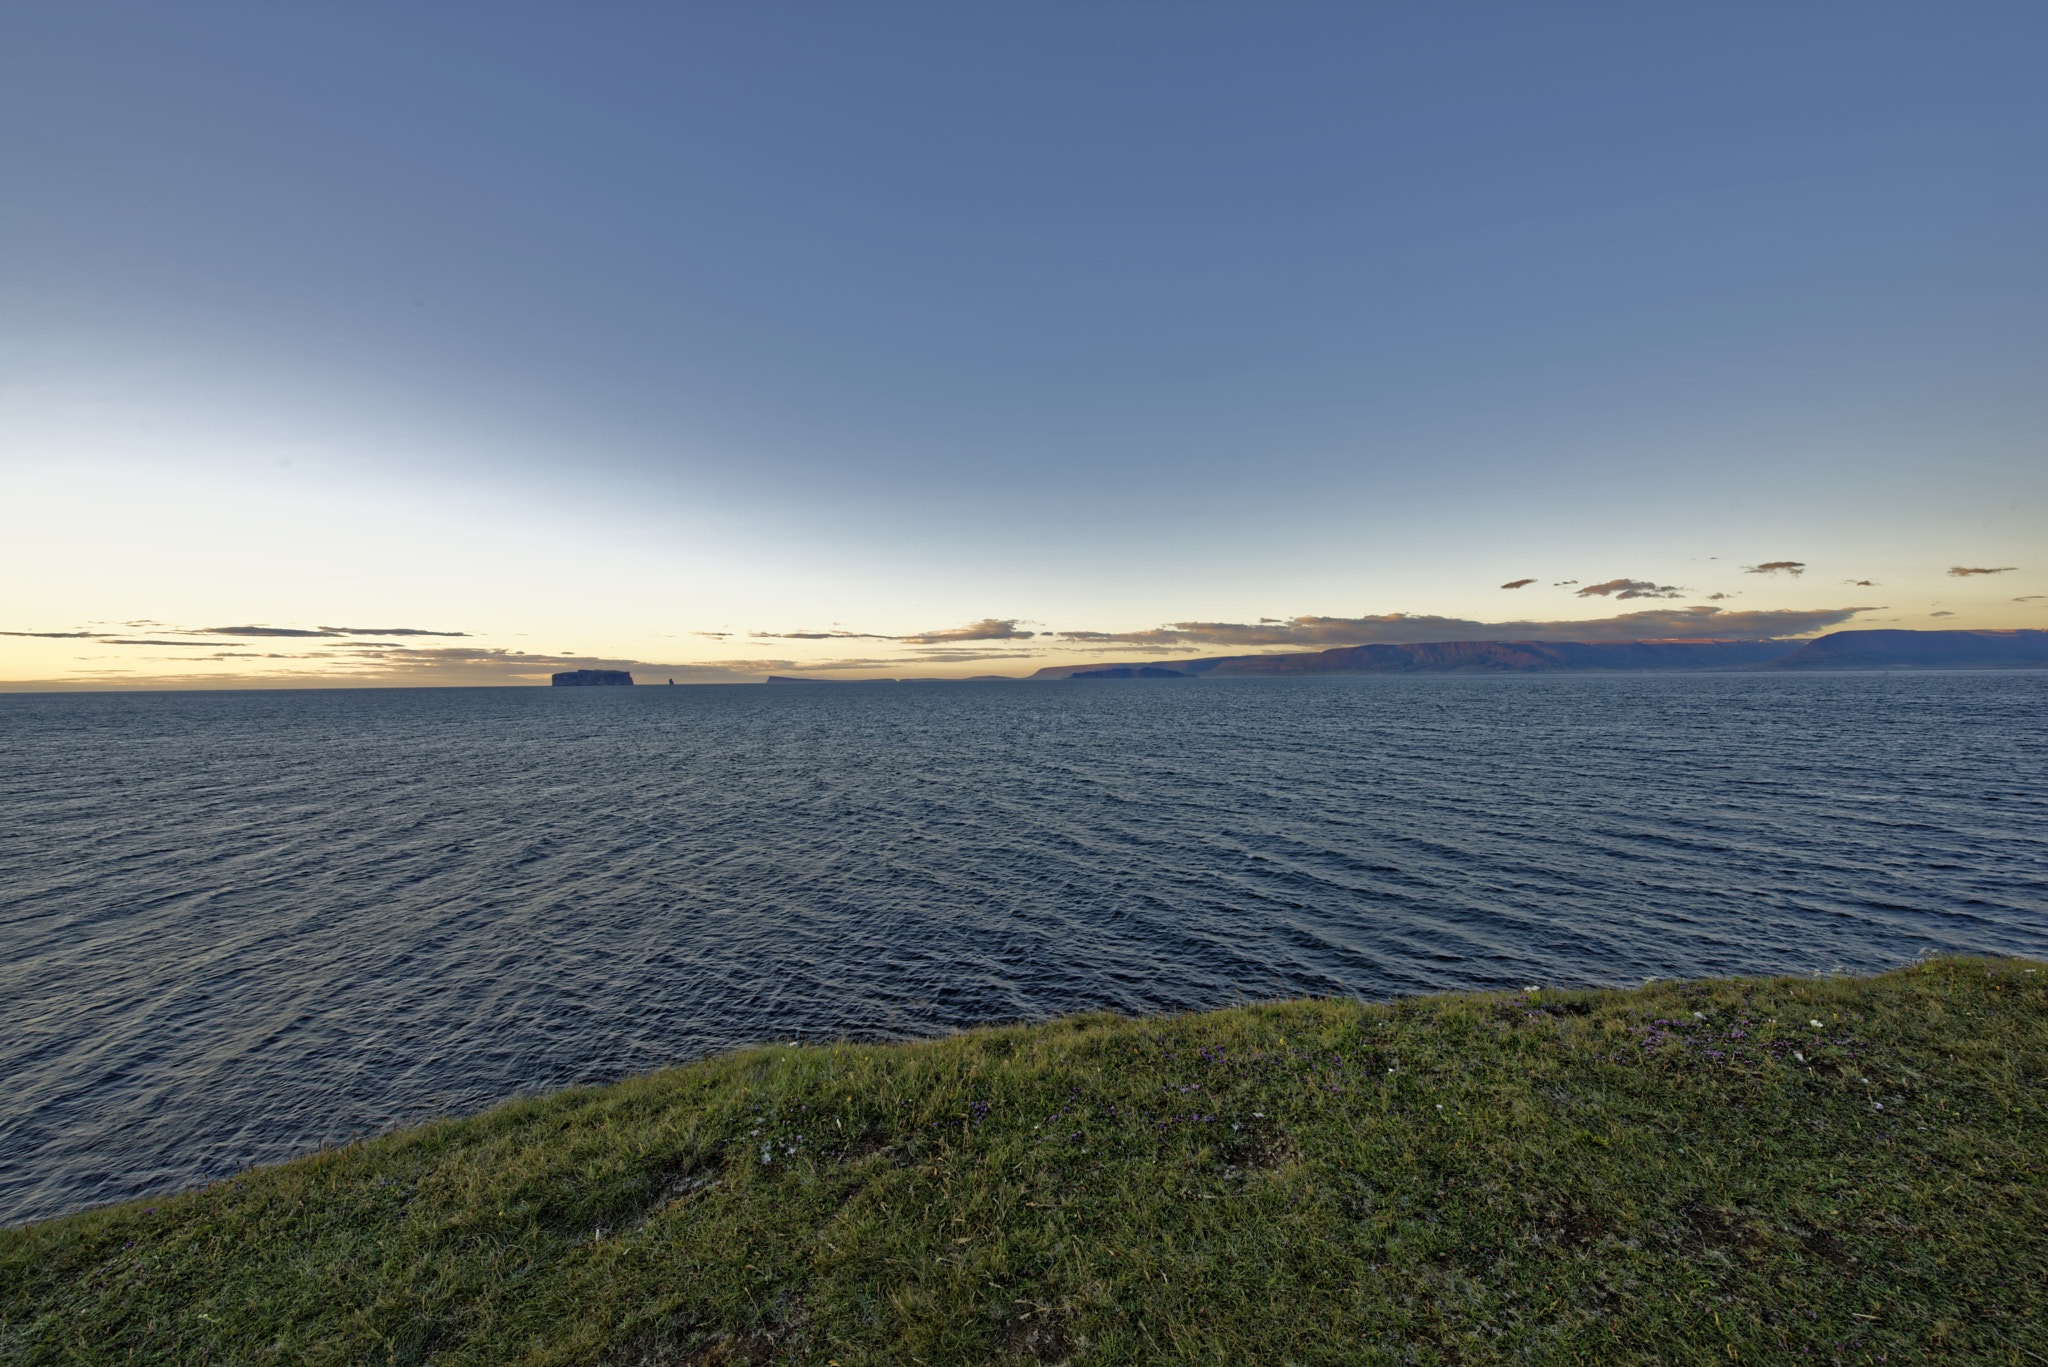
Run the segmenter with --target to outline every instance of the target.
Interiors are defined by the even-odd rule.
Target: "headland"
[[[1391,1001],[1297,1000],[1152,1020],[1090,1015],[897,1044],[777,1042],[612,1085],[537,1097],[240,1175],[205,1188],[0,1232],[0,1356],[24,1363],[151,1361],[1026,1363],[2010,1362],[2048,1315],[2048,966],[2019,960],[1935,959],[1868,979],[1717,979],[1620,990],[1516,990]]]

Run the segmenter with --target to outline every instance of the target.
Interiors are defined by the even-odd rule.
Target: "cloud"
[[[1564,587],[1578,584],[1581,581],[1571,580],[1559,581],[1553,583],[1552,587]]]
[[[758,631],[749,631],[748,636],[755,639],[826,640],[839,639],[898,640],[902,638],[886,635],[838,631],[822,632],[793,632],[777,633]]]
[[[632,672],[638,684],[659,686],[671,677],[679,683],[753,683],[770,674],[895,671],[902,668],[1032,658],[1014,651],[959,649],[926,650],[887,656],[822,660],[734,659],[674,663],[553,653],[546,654],[472,645],[411,645],[346,639],[307,642],[304,649],[257,653],[231,641],[133,641],[137,645],[205,646],[217,654],[157,657],[182,664],[217,662],[238,666],[234,670],[143,676],[128,666],[136,657],[126,657],[121,665],[93,663],[70,679],[5,682],[7,690],[45,687],[210,688],[472,686],[545,685],[553,672],[587,668],[617,669]]]
[[[426,637],[462,637],[468,633],[402,627],[373,629],[367,628],[324,626],[314,629],[279,628],[250,625],[189,629],[169,627],[162,623],[145,620],[120,624],[132,629],[153,629],[183,635],[265,638],[325,638],[367,636]],[[50,639],[84,639],[119,645],[177,646],[219,645],[213,641],[176,641],[156,639],[128,639],[91,631],[67,632],[0,632],[0,636],[36,637]]]
[[[1662,604],[1594,619],[1485,621],[1399,612],[1351,617],[1308,615],[1240,621],[1176,621],[1134,631],[1025,631],[1016,619],[991,619],[902,637],[840,630],[783,634],[792,640],[851,640],[902,643],[898,650],[880,655],[824,659],[738,658],[668,663],[483,646],[462,638],[467,634],[412,628],[286,628],[246,625],[114,637],[91,631],[5,633],[14,636],[88,641],[110,646],[174,648],[171,657],[83,656],[73,679],[9,682],[4,687],[263,687],[544,685],[552,672],[581,668],[627,669],[642,682],[741,683],[769,675],[912,674],[983,661],[1032,660],[1048,651],[1074,658],[1113,653],[1158,656],[1302,652],[1352,645],[1483,639],[1609,642],[1648,639],[1799,637],[1834,628],[1876,608],[1864,606],[1748,611],[1695,604]],[[1619,580],[1593,586],[1602,598],[1662,596],[1679,590],[1642,581]],[[201,668],[145,677],[133,666],[153,657]],[[733,633],[701,632],[699,638],[724,639]]]
[[[1716,592],[1706,596],[1708,601],[1716,601],[1725,600],[1733,596],[1724,592]]]
[[[2012,599],[2013,602],[2022,602],[2035,601],[2044,597],[2048,597],[2048,595],[2040,595],[2029,595]]]
[[[419,676],[434,675],[498,683],[545,682],[551,673],[575,669],[596,668],[627,670],[641,683],[672,677],[689,682],[740,682],[792,664],[788,661],[705,661],[682,663],[651,662],[632,659],[525,653],[500,648],[446,647],[403,647],[366,657],[359,667],[366,672],[383,671],[409,681],[425,681]]]
[[[1506,589],[1518,589],[1538,581],[1532,578],[1524,578],[1501,584],[1499,588]]]
[[[1652,582],[1620,578],[1597,584],[1589,585],[1579,589],[1576,596],[1584,597],[1593,596],[1605,597],[1611,595],[1623,600],[1641,598],[1675,598],[1683,596],[1685,591],[1674,586],[1657,585]]]
[[[1944,610],[1930,613],[1929,616],[1933,618],[1938,618],[1952,616],[1953,612]]]
[[[251,626],[216,627],[200,629],[200,634],[253,637],[267,637],[310,638],[331,636],[339,634],[326,628],[316,630]]]
[[[71,678],[37,681],[9,681],[3,686],[10,690],[39,687],[210,688],[490,686],[546,684],[551,673],[578,668],[629,669],[641,684],[661,682],[672,676],[679,683],[755,683],[769,671],[784,672],[800,667],[795,661],[701,661],[672,663],[524,652],[495,647],[384,645],[347,640],[334,644],[312,643],[309,650],[258,654],[239,650],[227,642],[153,642],[149,644],[210,645],[226,653],[204,656],[171,656],[181,664],[220,661],[239,668],[142,677],[123,666],[92,665]]]
[[[895,635],[841,631],[781,633],[750,631],[748,637],[756,639],[817,640],[870,640],[893,641],[911,645],[936,645],[979,640],[1031,640],[1037,633],[1019,628],[1017,619],[987,618],[964,626],[906,635]]]
[[[1037,633],[1019,629],[1017,620],[985,618],[978,622],[955,628],[925,632],[918,635],[897,638],[909,645],[931,645],[965,641],[992,640],[1021,640],[1033,638]]]
[[[193,629],[167,628],[180,634],[266,638],[308,638],[365,636],[388,637],[465,637],[469,633],[406,627],[370,628],[322,625],[314,629],[285,628],[251,625],[240,625]],[[152,626],[160,630],[166,629],[163,623],[127,623],[131,628]]]
[[[1964,577],[1980,575],[1989,575],[2014,571],[2018,567],[1968,567],[1956,565],[1949,568],[1946,572],[1951,577]]]
[[[1647,609],[1591,620],[1490,622],[1399,613],[1353,618],[1301,616],[1278,625],[1207,622],[1180,622],[1133,632],[1070,631],[1054,633],[1058,640],[1147,651],[1273,647],[1304,651],[1351,645],[1466,640],[1538,640],[1607,642],[1644,639],[1769,638],[1806,635],[1845,623],[1859,613],[1882,609],[1863,607],[1737,611],[1701,605]]]
[[[730,668],[782,674],[799,673],[821,673],[891,669],[904,666],[929,667],[933,665],[1000,660],[1030,660],[1038,658],[1029,652],[985,650],[937,650],[908,655],[845,658],[826,660],[792,661],[725,661],[720,663]]]
[[[1861,587],[1873,587],[1878,586],[1877,581],[1865,580],[1848,580],[1842,581],[1847,585]]]
[[[1796,577],[1802,575],[1806,567],[1804,562],[1785,560],[1762,563],[1744,568],[1744,573],[1757,574],[1772,574],[1783,573]]]

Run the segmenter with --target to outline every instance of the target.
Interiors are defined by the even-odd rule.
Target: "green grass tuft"
[[[203,1189],[0,1232],[0,1361],[30,1363],[1056,1363],[2048,1362],[2043,1161],[2048,1122],[2048,965],[1946,958],[1868,979],[1715,980],[1622,991],[1448,995],[1379,1005],[1309,1000],[1142,1021],[1100,1014],[903,1045],[758,1048],[614,1085],[531,1099],[248,1173]]]

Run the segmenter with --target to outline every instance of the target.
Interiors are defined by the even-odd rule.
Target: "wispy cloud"
[[[2008,566],[2002,567],[1968,567],[1960,565],[1956,565],[1949,568],[1946,572],[1950,577],[1964,577],[1996,574],[2015,571],[2017,567]]]
[[[1860,587],[1873,587],[1878,586],[1877,581],[1873,581],[1866,579],[1861,580],[1847,580],[1843,581],[1846,585]]]
[[[1533,583],[1538,582],[1533,578],[1523,578],[1500,584],[1500,588],[1508,590],[1519,589]]]
[[[1953,616],[1954,612],[1943,610],[1945,611],[1938,611],[1927,614],[1932,618],[1939,618]]]
[[[2037,595],[2039,594],[2013,598],[2011,601],[2016,602],[2024,602],[2035,601],[2048,596],[2048,595]]]
[[[1806,568],[1805,563],[1789,560],[1765,562],[1744,568],[1744,573],[1771,575],[1782,573],[1795,577],[1802,575]]]
[[[197,628],[179,628],[146,619],[119,624],[131,631],[140,630],[206,638],[221,637],[310,639],[363,637],[462,637],[468,633],[402,627],[373,629],[369,628],[322,626],[315,629],[287,628],[250,625]],[[93,640],[120,645],[219,645],[214,640],[182,641],[124,638],[118,633],[87,631],[53,632],[7,632],[0,636]]]
[[[313,638],[333,636],[338,633],[323,629],[300,629],[246,625],[242,626],[200,628],[198,634],[260,638]]]
[[[303,638],[365,636],[440,637],[462,637],[468,633],[404,627],[384,628],[368,628],[337,626],[323,626],[313,629],[287,628],[252,625],[199,628],[194,634],[249,637]]]
[[[805,641],[852,640],[897,643],[901,650],[828,659],[734,658],[667,663],[478,645],[463,632],[408,628],[271,627],[258,624],[193,629],[172,627],[126,636],[91,630],[3,633],[17,637],[84,642],[139,651],[168,647],[170,656],[104,654],[80,657],[78,676],[43,682],[69,686],[163,687],[440,686],[545,684],[550,673],[579,668],[629,669],[642,682],[746,682],[774,674],[913,674],[967,664],[1117,652],[1152,656],[1310,651],[1348,645],[1484,639],[1503,640],[1601,641],[1804,636],[1841,625],[1875,608],[1864,606],[1753,611],[1672,603],[1590,620],[1478,620],[1399,612],[1351,617],[1313,615],[1240,621],[1178,621],[1133,631],[1027,630],[1014,618],[985,618],[962,626],[900,636],[844,630],[757,634],[763,637]],[[1594,586],[1594,597],[1648,597],[1680,592],[1648,581],[1617,580]],[[723,640],[732,633],[702,632],[700,638]]]
[[[967,641],[994,640],[1030,640],[1038,633],[1020,629],[1017,619],[985,618],[963,626],[901,635],[845,631],[841,630],[778,632],[750,631],[748,637],[755,639],[816,640],[872,640],[891,641],[909,645],[941,645]]]
[[[1647,598],[1681,598],[1686,591],[1675,586],[1658,585],[1650,581],[1619,578],[1579,588],[1576,595],[1582,597],[1598,596],[1602,597],[1613,596],[1621,600]]]
[[[84,639],[111,646],[178,649],[179,654],[81,657],[81,669],[69,678],[9,683],[10,688],[50,684],[69,687],[188,688],[355,686],[472,686],[545,684],[551,673],[578,668],[630,669],[641,682],[745,682],[761,678],[769,667],[798,667],[794,661],[659,662],[524,651],[478,645],[426,645],[375,640],[357,633],[363,630],[251,627],[173,631],[200,639],[114,636],[91,632],[14,634]],[[463,638],[468,633],[404,628],[373,632],[371,636]],[[197,672],[144,674],[137,666],[155,659],[180,667],[220,665]]]
[[[94,662],[68,679],[34,681],[34,686],[152,688],[493,686],[545,684],[553,672],[591,668],[626,670],[641,684],[757,682],[768,674],[912,673],[959,664],[1032,658],[1016,651],[951,647],[882,656],[825,659],[753,658],[676,662],[532,652],[475,645],[414,645],[345,638],[331,641],[269,638],[284,649],[265,651],[230,641],[109,640],[80,633],[110,645],[201,647],[212,653],[164,657],[128,656],[118,664]],[[210,669],[203,673],[143,674],[135,666],[153,659],[188,664],[233,665],[233,672]]]
[[[1033,638],[1037,633],[1019,629],[1017,620],[985,618],[978,622],[955,628],[930,631],[915,635],[898,638],[906,644],[919,645],[935,645],[955,642],[989,640],[1023,640]]]
[[[1007,660],[1027,660],[1038,658],[1028,652],[989,650],[936,650],[910,655],[849,657],[820,660],[733,660],[716,662],[722,666],[737,673],[836,673],[854,671],[896,670],[904,667],[927,668],[939,665]]]
[[[754,639],[825,640],[841,639],[898,640],[903,638],[881,634],[838,631],[808,632],[779,632],[751,631],[747,635]]]

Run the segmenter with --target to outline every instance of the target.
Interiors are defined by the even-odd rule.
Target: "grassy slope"
[[[1054,1362],[2047,1361],[2048,966],[1946,959],[1868,980],[1727,980],[1608,992],[1444,996],[1385,1005],[1304,1001],[1149,1021],[1093,1016],[888,1047],[760,1048],[608,1087],[537,1098],[242,1175],[199,1191],[0,1232],[0,1360],[30,1362]]]

